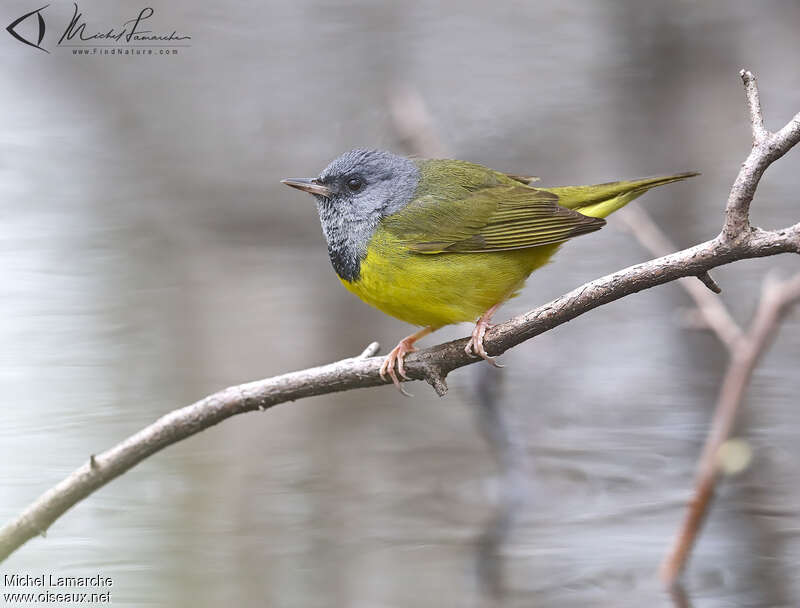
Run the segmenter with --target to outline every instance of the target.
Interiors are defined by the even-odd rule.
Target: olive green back
[[[533,178],[508,175],[464,161],[448,160],[417,160],[421,179],[412,200],[405,208],[382,221],[383,227],[413,252],[425,254],[491,252],[535,247],[563,242],[571,238],[597,230],[605,224],[603,218],[653,187],[695,175],[691,173],[586,186],[535,188],[527,185]]]

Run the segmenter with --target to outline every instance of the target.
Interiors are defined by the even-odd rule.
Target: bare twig
[[[712,501],[717,480],[717,459],[720,446],[728,439],[736,416],[758,360],[771,343],[771,336],[777,329],[783,316],[800,296],[800,274],[793,279],[778,285],[768,279],[765,283],[761,302],[753,322],[746,335],[732,317],[723,302],[690,279],[679,279],[680,283],[694,300],[705,323],[728,349],[731,359],[723,384],[723,395],[719,397],[704,449],[699,460],[694,492],[688,506],[687,514],[660,569],[661,578],[667,585],[674,586],[685,567]],[[622,210],[620,216],[643,246],[657,255],[674,249],[668,239],[644,209],[634,204]],[[736,390],[730,388],[732,382],[738,382]]]
[[[692,278],[681,278],[678,282],[695,302],[706,326],[713,331],[722,342],[729,348],[733,348],[742,335],[742,330],[730,314],[726,307],[719,298]],[[637,240],[654,255],[665,255],[676,250],[675,246],[641,206],[635,202],[630,204],[618,212],[618,216],[628,227]]]
[[[357,358],[364,359],[377,355],[380,350],[380,346],[378,342],[373,342],[368,345]]]
[[[773,134],[765,130],[755,75],[747,70],[742,70],[740,74],[745,87],[753,137],[753,148],[744,163],[732,187],[726,207],[725,225],[720,236],[725,240],[733,240],[746,238],[750,229],[749,208],[760,179],[767,167],[788,152],[800,140],[800,113],[794,116],[792,120],[779,131]]]
[[[800,274],[796,278],[780,285],[767,281],[753,324],[745,334],[720,299],[689,279],[680,279],[680,283],[694,300],[705,323],[725,345],[731,357],[705,446],[699,462],[695,489],[685,518],[672,547],[661,566],[661,578],[667,585],[674,585],[684,568],[713,497],[717,476],[717,460],[719,448],[729,437],[735,418],[756,364],[770,343],[783,315],[800,295]],[[775,145],[782,146],[787,139],[797,138],[797,117],[785,127],[780,135],[770,133],[765,129],[756,79],[750,72],[742,70],[741,75],[745,89],[754,147],[743,169],[749,169],[757,182],[772,157],[779,158],[785,151],[770,149]],[[623,210],[619,215],[642,245],[658,256],[676,249],[645,210],[634,204]],[[748,214],[749,202],[738,198],[756,189],[753,182],[751,191],[740,173],[729,200],[726,221],[726,229],[733,218],[737,230],[750,230]],[[712,291],[720,292],[708,273],[697,275]]]
[[[701,282],[704,285],[711,291],[716,294],[720,294],[722,291],[720,286],[716,282],[711,275],[707,272],[703,272],[696,276]]]
[[[225,389],[194,404],[174,411],[94,459],[94,468],[88,462],[43,495],[0,530],[0,560],[4,558],[29,539],[45,531],[61,514],[97,489],[161,449],[212,426],[233,415],[266,408],[305,397],[384,384],[379,374],[381,358],[374,357],[366,359],[355,358]],[[575,318],[588,311],[633,293],[684,277],[695,277],[716,267],[739,260],[785,253],[800,253],[800,223],[775,231],[750,228],[747,213],[760,176],[769,164],[787,152],[800,138],[800,118],[799,114],[783,129],[753,150],[740,171],[729,198],[723,232],[717,238],[681,251],[624,269],[590,282],[546,304],[486,331],[485,346],[490,355],[497,355],[541,333]],[[405,368],[411,379],[427,379],[441,395],[446,390],[445,379],[450,371],[476,362],[464,352],[467,338],[421,350],[408,358]]]
[[[755,75],[749,71],[744,69],[739,72],[745,88],[746,100],[749,112],[754,145],[758,145],[771,135],[765,128],[759,93]]]
[[[667,585],[673,585],[681,574],[713,497],[717,477],[719,448],[729,437],[738,411],[757,363],[772,341],[782,319],[795,303],[800,302],[800,274],[785,282],[765,281],[762,298],[750,329],[731,352],[731,361],[723,381],[710,430],[699,462],[694,492],[683,523],[671,549],[661,567],[661,578]]]

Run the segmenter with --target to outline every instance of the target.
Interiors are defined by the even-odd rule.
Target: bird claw
[[[498,363],[495,357],[489,356],[484,347],[483,342],[486,330],[491,326],[486,322],[481,319],[477,322],[470,339],[465,347],[465,351],[468,356],[482,358],[496,368],[502,368],[505,366]]]
[[[387,376],[388,375],[397,389],[404,395],[408,397],[414,396],[404,390],[398,376],[398,372],[400,377],[406,380],[412,379],[406,373],[404,364],[404,360],[406,355],[417,350],[410,344],[406,340],[402,340],[386,357],[383,362],[380,369],[380,376],[384,381],[388,381]]]

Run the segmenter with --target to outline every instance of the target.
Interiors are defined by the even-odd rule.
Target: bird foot
[[[492,327],[487,320],[482,317],[476,323],[469,341],[465,347],[465,351],[469,356],[482,358],[495,367],[500,368],[505,367],[496,361],[495,357],[489,356],[484,347],[483,343],[486,330]]]
[[[404,360],[407,354],[417,351],[413,344],[413,335],[400,341],[394,349],[388,353],[380,369],[380,376],[385,382],[388,375],[397,389],[404,395],[408,397],[413,396],[404,390],[398,377],[398,373],[403,379],[410,380],[405,371]]]

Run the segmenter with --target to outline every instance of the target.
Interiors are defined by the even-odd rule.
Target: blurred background
[[[411,328],[368,307],[342,288],[330,267],[312,199],[278,183],[285,176],[314,176],[339,153],[360,145],[410,151],[391,114],[394,101],[411,91],[423,100],[448,154],[509,172],[539,175],[546,185],[578,184],[696,169],[703,177],[649,193],[641,202],[681,248],[717,235],[728,190],[751,145],[739,69],[747,66],[758,74],[768,128],[782,126],[800,107],[800,4],[784,2],[551,2],[333,3],[317,1],[201,3],[154,1],[153,28],[190,34],[190,45],[171,56],[77,56],[55,44],[74,7],[58,0],[45,9],[47,55],[2,33],[0,78],[0,519],[5,522],[79,465],[168,412],[225,386],[356,355],[373,339],[390,349]],[[504,354],[501,376],[482,363],[454,373],[444,400],[418,382],[407,400],[390,386],[314,398],[239,417],[159,453],[88,498],[4,563],[1,572],[113,577],[113,605],[124,606],[568,606],[674,606],[654,574],[681,520],[727,358],[717,338],[682,323],[691,301],[672,283],[598,309]],[[750,468],[724,481],[687,572],[685,606],[794,606],[800,604],[800,485],[797,478],[800,321],[789,318],[753,379],[737,431],[754,450]],[[592,279],[651,257],[613,218],[606,230],[571,243],[498,316],[502,321]],[[753,221],[770,229],[799,221],[797,151],[770,167],[755,197]],[[796,272],[798,260],[786,256],[737,263],[715,272],[725,303],[744,325],[756,307],[764,274]],[[80,8],[93,30],[133,19],[142,4],[86,2]],[[510,479],[497,441],[487,443],[486,399],[498,405],[516,472]],[[38,7],[25,0],[9,0],[0,11],[3,25]],[[465,325],[443,329],[424,345],[469,334]]]

